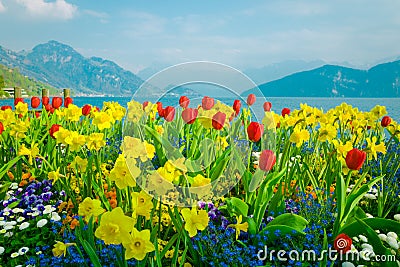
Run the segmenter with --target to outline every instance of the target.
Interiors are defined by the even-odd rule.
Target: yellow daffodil
[[[56,171],[50,171],[48,174],[48,178],[50,181],[51,179],[53,184],[62,176],[59,171],[60,171],[60,167],[58,167]]]
[[[114,168],[110,171],[110,175],[109,178],[111,181],[115,181],[116,186],[120,189],[124,189],[128,186],[132,187],[136,185],[136,183],[135,179],[140,175],[141,171],[136,165],[132,165],[128,168],[125,158],[123,154],[120,154],[115,163]]]
[[[113,119],[113,121],[121,121],[124,116],[125,116],[126,110],[125,108],[121,106],[118,102],[105,102],[103,103],[104,107],[103,110],[110,115]]]
[[[155,147],[151,144],[146,141],[144,141],[146,151],[147,155],[148,160],[149,159],[153,159],[155,155]]]
[[[175,178],[170,173],[166,172],[164,168],[160,167],[159,169],[148,176],[148,188],[146,188],[150,191],[154,191],[155,195],[161,196],[165,195],[168,191],[174,189],[174,185],[170,182]],[[170,177],[167,176],[172,176]]]
[[[117,207],[110,212],[106,212],[101,216],[100,225],[95,232],[95,236],[105,242],[105,244],[120,244],[123,242],[129,242],[130,238],[129,232],[133,229],[134,225],[134,219],[125,215],[121,207]]]
[[[222,151],[226,149],[229,145],[227,141],[226,142],[226,137],[224,136],[217,136],[215,140],[216,146],[218,150],[222,150]]]
[[[344,144],[339,140],[335,140],[337,139],[333,140],[332,139],[332,143],[336,149],[337,159],[342,159],[344,160],[348,152],[353,149],[353,146],[351,141],[346,141],[346,143]]]
[[[207,213],[206,210],[202,210],[198,211],[197,210],[196,208],[188,209],[190,208],[185,208],[181,210],[181,213],[184,219],[185,223],[185,228],[188,232],[190,237],[192,237],[196,235],[198,230],[202,231],[206,228],[209,222],[209,218]]]
[[[27,118],[25,121],[21,120],[16,120],[15,123],[11,124],[10,127],[10,136],[12,136],[18,139],[22,139],[26,137],[26,133],[30,127],[30,122]]]
[[[103,147],[107,144],[106,143],[104,139],[104,134],[102,133],[93,133],[86,137],[87,144],[86,144],[89,149],[98,151]]]
[[[235,224],[229,224],[228,227],[234,228],[236,231],[236,238],[237,240],[240,234],[240,231],[247,232],[248,228],[248,223],[246,222],[242,223],[242,216],[241,214],[238,218],[237,216],[237,223]]]
[[[301,147],[301,146],[305,141],[309,140],[310,136],[309,131],[308,131],[304,129],[300,130],[296,128],[292,134],[291,135],[289,140],[293,143],[295,143],[297,147]]]
[[[94,115],[93,124],[98,127],[100,131],[104,129],[108,129],[111,128],[112,120],[112,118],[108,113],[104,112],[100,111],[102,112],[98,112],[94,113]]]
[[[164,132],[164,130],[163,126],[159,125],[156,125],[155,128],[155,129],[161,136]]]
[[[15,107],[15,113],[23,116],[28,112],[28,105],[27,103],[19,102],[18,103]]]
[[[60,127],[58,131],[54,133],[54,137],[56,138],[57,143],[59,143],[66,144],[65,139],[70,136],[70,131],[62,127]]]
[[[337,128],[330,124],[323,124],[325,125],[321,125],[321,127],[318,131],[318,140],[322,142],[329,141],[330,141],[335,138],[336,138],[337,134]]]
[[[7,110],[0,110],[0,120],[3,124],[5,128],[6,127],[11,124],[15,123],[16,120],[14,112],[10,109],[5,109]]]
[[[143,162],[147,161],[149,155],[155,157],[152,153],[153,149],[151,143],[146,146],[144,142],[142,142],[139,138],[135,138],[130,136],[125,136],[123,142],[121,149],[123,151],[127,158],[139,159]],[[155,153],[155,148],[154,151]]]
[[[18,155],[24,155],[29,157],[29,159],[28,161],[31,166],[33,163],[33,159],[37,157],[39,153],[39,151],[38,144],[35,144],[35,143],[31,145],[31,149],[26,148],[25,144],[22,144],[22,145],[19,150]]]
[[[91,199],[90,197],[86,197],[83,202],[79,203],[78,215],[83,216],[85,221],[88,223],[91,217],[96,217],[103,213],[104,213],[104,209],[101,206],[101,201],[97,199]]]
[[[132,207],[134,210],[135,215],[140,215],[146,217],[146,220],[150,219],[150,214],[153,208],[152,196],[148,195],[147,193],[142,190],[143,191],[137,192],[133,192],[132,195]]]
[[[73,104],[69,104],[68,108],[65,108],[63,111],[64,114],[63,114],[66,119],[66,120],[74,122],[78,122],[79,121],[82,114],[82,109],[77,106]]]
[[[271,111],[269,112],[265,112],[264,118],[263,118],[262,122],[266,130],[270,129],[274,129],[276,128],[278,123],[280,123],[280,116],[277,114]]]
[[[381,117],[387,114],[386,107],[384,106],[376,105],[375,107],[371,109],[370,113],[371,113],[375,120],[380,118]]]
[[[211,179],[209,178],[205,178],[203,175],[199,174],[197,175],[193,178],[193,180],[192,187],[196,187],[205,186],[211,183]]]
[[[84,159],[79,156],[76,156],[71,164],[73,168],[75,168],[80,171],[85,172],[88,164],[88,159]]]
[[[54,243],[54,248],[52,250],[54,256],[57,257],[66,256],[67,248],[71,246],[75,245],[75,243],[65,243],[58,241],[57,240],[55,245]]]
[[[124,242],[122,243],[126,251],[125,252],[125,259],[127,260],[133,258],[140,261],[144,259],[147,253],[151,252],[155,250],[155,248],[153,244],[150,240],[150,230],[146,229],[141,231],[139,231],[135,228],[133,228],[132,232]]]
[[[371,138],[366,138],[367,143],[367,147],[366,152],[367,150],[368,158],[370,159],[373,157],[376,161],[377,157],[377,153],[380,152],[384,154],[386,153],[386,148],[384,143],[382,142],[378,144],[376,144],[377,142],[377,138],[378,137],[374,136]]]
[[[128,102],[128,107],[127,120],[131,122],[137,122],[141,119],[144,114],[143,108],[141,103],[137,102],[132,100],[133,101]]]
[[[69,145],[71,151],[77,151],[86,143],[86,139],[84,135],[82,135],[75,131],[71,131],[67,137],[65,139],[65,144]]]

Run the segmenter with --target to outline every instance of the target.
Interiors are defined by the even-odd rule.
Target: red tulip
[[[241,106],[241,101],[237,99],[235,101],[234,99],[233,108],[235,112],[235,116],[237,116],[239,114]]]
[[[23,98],[15,98],[14,101],[14,106],[15,106],[20,102],[24,103],[24,102]]]
[[[188,124],[192,124],[194,123],[196,119],[198,114],[198,110],[193,108],[185,108],[187,109],[183,110],[181,115],[183,120]]]
[[[57,108],[61,107],[63,101],[61,97],[53,97],[52,102],[52,107],[55,109],[59,109]]]
[[[143,109],[144,111],[146,107],[147,107],[149,103],[148,101],[144,101],[142,105]]]
[[[269,171],[272,169],[276,162],[276,157],[274,152],[270,150],[263,150],[260,155],[259,164],[259,168],[264,171]]]
[[[36,118],[39,118],[41,114],[41,112],[37,111],[35,113]]]
[[[164,117],[166,121],[170,122],[174,120],[175,112],[175,108],[171,106],[167,106],[164,110],[164,114],[163,118]]]
[[[265,112],[269,112],[270,111],[272,107],[272,103],[270,102],[265,102],[263,105],[264,110]]]
[[[66,97],[64,100],[64,105],[67,109],[69,105],[73,103],[73,99],[70,97]]]
[[[1,107],[1,111],[2,110],[4,111],[8,109],[12,110],[12,107],[8,105],[5,105]]]
[[[161,102],[157,102],[156,105],[157,103],[157,107],[158,113],[160,117],[165,117],[163,116],[164,114],[164,110]]]
[[[86,116],[90,114],[91,110],[91,106],[87,104],[83,106],[82,109],[82,115]]]
[[[253,94],[249,94],[247,98],[247,104],[250,106],[254,104],[256,100],[256,96]]]
[[[210,110],[214,105],[214,99],[210,97],[206,96],[204,96],[202,100],[202,108],[205,110]]]
[[[2,122],[0,120],[0,136],[4,130],[4,126]]]
[[[247,132],[249,139],[250,140],[254,142],[258,142],[263,134],[264,128],[263,124],[261,124],[257,122],[252,122],[248,125],[247,130]]]
[[[347,167],[352,170],[359,170],[362,166],[366,158],[366,152],[360,150],[356,148],[354,148],[348,152],[345,159]]]
[[[95,109],[97,112],[100,112],[100,108],[96,106]]]
[[[381,121],[381,126],[384,127],[388,127],[386,126],[390,125],[391,122],[391,118],[388,116],[384,116]]]
[[[186,109],[188,106],[190,102],[189,98],[185,96],[181,96],[179,100],[179,104],[182,108]]]
[[[49,104],[49,97],[45,96],[43,96],[42,99],[42,105],[45,106]]]
[[[40,103],[40,101],[39,97],[34,96],[34,97],[31,98],[31,106],[32,108],[36,108],[39,107]]]
[[[290,110],[289,108],[283,108],[281,112],[281,114],[284,118],[285,115],[289,115],[291,111]]]
[[[221,130],[223,128],[226,118],[226,114],[222,112],[218,111],[212,118],[212,124],[213,128],[217,130]]]
[[[45,107],[46,111],[50,112],[49,111],[53,108],[52,107],[50,104],[46,104]]]
[[[50,129],[49,132],[50,135],[54,140],[55,138],[54,134],[60,130],[58,129],[62,126],[58,124],[53,124]]]

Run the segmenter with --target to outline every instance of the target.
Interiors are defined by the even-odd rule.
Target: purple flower
[[[200,209],[204,209],[206,204],[206,202],[202,201],[198,201],[198,206]]]

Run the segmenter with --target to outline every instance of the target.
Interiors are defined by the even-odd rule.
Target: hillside
[[[141,84],[142,80],[131,72],[125,70],[113,62],[96,57],[86,58],[69,46],[55,41],[49,41],[48,43],[37,45],[31,51],[15,52],[11,50],[0,47],[0,63],[12,68],[19,68],[20,72],[23,74],[49,84],[57,88],[70,88],[78,94],[112,95],[116,96],[131,95]]]
[[[41,89],[45,88],[49,90],[50,94],[54,94],[57,92],[55,88],[47,84],[38,81],[32,78],[22,75],[17,68],[11,69],[5,66],[0,64],[0,89],[3,88],[16,87],[20,87],[25,89],[28,95],[41,95]]]
[[[263,95],[267,97],[281,97],[285,96],[292,97],[300,97],[304,96],[311,97],[400,97],[400,61],[393,61],[395,62],[384,63],[373,67],[368,70],[361,70],[338,66],[330,65],[326,65],[312,70],[300,72],[287,76],[281,79],[266,83],[258,86]],[[251,93],[257,93],[257,90],[252,89],[245,92],[244,95]]]

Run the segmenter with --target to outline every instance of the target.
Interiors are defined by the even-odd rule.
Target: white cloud
[[[0,0],[0,13],[5,12],[6,9],[2,2]]]
[[[92,10],[85,9],[87,10],[83,10],[83,14],[99,19],[100,22],[104,24],[107,23],[109,23],[109,15],[105,12],[99,12]]]
[[[78,8],[75,5],[68,3],[64,0],[57,0],[54,2],[47,2],[44,0],[16,0],[17,3],[25,7],[26,11],[33,16],[37,17],[54,18],[58,19],[67,20],[73,18]]]

